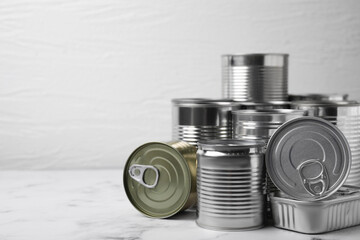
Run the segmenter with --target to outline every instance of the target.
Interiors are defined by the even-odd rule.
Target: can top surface
[[[330,123],[322,119],[314,117],[301,117],[289,121],[283,124],[273,135],[270,139],[267,147],[266,160],[267,171],[274,184],[282,191],[290,196],[299,200],[315,201],[327,198],[336,192],[344,183],[349,173],[351,165],[351,157],[349,145],[346,139],[340,130]]]
[[[224,151],[228,151],[245,150],[250,149],[259,150],[261,151],[265,146],[265,142],[261,140],[249,140],[245,139],[237,140],[227,139],[223,139],[225,140],[208,140],[200,141],[198,144],[199,149],[203,150]]]
[[[284,203],[295,204],[303,206],[328,206],[346,201],[353,200],[355,199],[360,200],[360,188],[356,186],[343,185],[338,191],[331,196],[329,198],[314,202],[304,201],[294,199],[287,195],[281,192],[276,192],[270,195],[270,199],[271,198],[273,202],[274,200],[280,202]]]
[[[254,53],[252,54],[228,54],[222,55],[223,62],[223,66],[255,66],[276,67],[282,67],[287,66],[288,57],[289,55],[288,54],[276,53]]]
[[[169,145],[159,142],[151,142],[138,147],[130,156],[124,168],[124,187],[128,198],[135,208],[149,217],[162,218],[170,217],[180,211],[185,205],[189,197],[191,189],[191,172],[183,156],[175,149]]]

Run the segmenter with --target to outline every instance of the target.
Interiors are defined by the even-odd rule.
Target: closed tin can
[[[125,165],[123,179],[124,187],[128,198],[134,207],[146,216],[156,218],[166,218],[175,214],[192,206],[196,201],[196,148],[188,143],[179,141],[165,143],[159,142],[155,142],[147,143],[137,148],[130,156]]]
[[[306,111],[301,110],[283,109],[273,109],[271,110],[238,110],[232,112],[233,128],[233,135],[235,139],[256,139],[263,140],[267,143],[270,138],[275,131],[284,123],[289,120],[296,118],[301,117],[306,115]],[[266,188],[268,194],[277,190],[276,186],[272,182],[270,178],[266,175]],[[268,203],[269,213],[271,216],[270,204],[268,198]]]
[[[347,101],[348,99],[348,94],[290,94],[289,97],[289,101]]]
[[[172,122],[173,130],[172,128],[173,139],[185,141],[195,146],[200,140],[221,139],[232,139],[231,111],[239,108],[239,104],[234,101],[230,100],[195,99],[189,99],[185,98],[183,99],[173,99],[172,102],[173,106],[172,111]]]
[[[200,226],[208,229],[233,231],[240,230],[247,230],[261,228],[264,224],[264,215],[265,211],[264,202],[264,186],[265,182],[264,175],[265,171],[264,164],[264,154],[263,154],[265,143],[260,141],[248,140],[210,140],[199,143],[197,154],[198,161],[197,174],[198,204],[196,223]]]
[[[351,166],[351,157],[349,145],[345,137],[339,129],[327,121],[320,118],[312,117],[303,117],[290,120],[280,126],[270,139],[267,147],[266,158],[266,168],[269,176],[276,187],[288,195],[299,200],[310,201],[317,201],[328,198],[338,190],[344,183],[349,173]]]
[[[285,109],[259,110],[238,110],[232,112],[233,128],[233,134],[235,139],[241,139],[245,138],[250,139],[259,139],[263,140],[267,143],[270,138],[277,128],[287,121],[296,118],[301,117],[306,115],[306,111],[301,110]]]
[[[352,158],[352,164],[351,168],[350,173],[345,184],[349,185],[360,186],[360,104],[354,101],[342,101],[337,102],[331,101],[301,101],[292,103],[292,108],[296,109],[307,110],[310,116],[314,116],[322,118],[332,123],[338,127],[342,132],[345,136],[350,146]]]
[[[273,213],[273,218],[274,226],[280,228],[307,234],[316,234],[328,232],[345,228],[358,225],[360,224],[360,189],[356,186],[344,186],[329,198],[321,201],[311,202],[296,200],[280,192],[277,193],[271,196],[271,201]]]
[[[290,102],[286,102],[280,101],[259,103],[247,102],[240,102],[228,99],[223,99],[219,100],[213,99],[185,98],[180,99],[172,99],[172,136],[174,140],[180,140],[188,142],[192,145],[196,145],[200,140],[223,139],[232,139],[232,111],[240,109],[276,109],[289,108],[291,107]]]
[[[284,101],[288,100],[288,54],[243,54],[239,55],[222,55],[222,93],[223,98],[234,99],[238,101],[263,102],[274,101]]]

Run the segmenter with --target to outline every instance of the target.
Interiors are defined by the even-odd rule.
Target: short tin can
[[[273,212],[273,218],[274,226],[280,228],[307,234],[316,234],[328,232],[358,225],[360,224],[360,191],[359,187],[349,186],[344,185],[333,195],[329,198],[321,201],[311,202],[296,200],[280,192],[274,193],[271,197],[271,201]]]
[[[265,198],[265,180],[264,176],[265,172],[264,163],[264,149],[265,143],[261,141],[249,140],[210,140],[200,142],[197,154],[198,161],[197,174],[198,204],[196,221],[199,226],[210,229],[217,230],[238,231],[255,229],[263,227],[265,210],[264,204]]]
[[[289,108],[291,107],[290,102],[285,102],[281,101],[257,103],[249,102],[240,102],[228,99],[223,99],[219,100],[213,99],[186,98],[172,99],[172,136],[174,140],[180,140],[185,141],[195,146],[200,140],[223,139],[232,139],[232,111],[242,109],[278,109]]]
[[[127,196],[130,201],[135,208],[146,216],[156,218],[167,218],[175,214],[192,206],[196,201],[196,148],[188,143],[179,141],[165,143],[161,142],[153,142],[147,143],[137,148],[130,156],[125,166],[123,178],[124,186]]]
[[[277,101],[288,101],[288,54],[238,54],[222,55],[222,93],[223,98],[234,99],[238,101],[260,102]]]
[[[336,94],[290,94],[289,97],[289,101],[341,101],[347,101],[349,95],[347,94],[338,94],[334,93]]]
[[[360,186],[360,104],[354,101],[336,101],[338,102],[330,101],[301,101],[292,103],[292,108],[296,109],[307,110],[310,116],[320,117],[332,123],[341,130],[347,139],[349,143],[351,151],[352,159],[352,164],[349,176],[348,177],[346,183],[348,185]]]
[[[324,199],[335,193],[344,183],[350,171],[351,163],[351,155],[349,145],[345,137],[339,129],[329,122],[319,118],[313,117],[303,117],[293,119],[285,123],[273,134],[268,143],[266,155],[266,163],[267,173],[276,187],[288,195],[298,200],[311,201],[316,201]]]
[[[284,109],[280,109],[262,110],[238,110],[232,112],[233,130],[233,135],[235,139],[241,139],[245,138],[252,139],[259,139],[263,140],[267,143],[270,138],[275,131],[284,123],[289,120],[300,117],[304,116],[308,113],[302,110]]]
[[[200,140],[221,139],[232,139],[231,115],[231,111],[239,108],[239,104],[236,102],[231,100],[197,99],[181,98],[183,99],[173,99],[172,102],[172,124],[173,128],[172,131],[173,139],[185,141],[195,146]]]

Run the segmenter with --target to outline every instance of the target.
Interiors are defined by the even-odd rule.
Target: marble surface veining
[[[173,240],[196,239],[265,239],[270,240],[274,239],[309,240],[320,239],[324,240],[343,239],[359,239],[360,227],[355,227],[316,236],[301,234],[279,229],[269,226],[259,230],[242,232],[221,232],[202,229],[195,224],[196,213],[192,211],[185,212],[170,219],[151,219],[140,214],[129,202],[124,191],[122,183],[122,170],[84,170],[82,171],[0,171],[0,240],[6,240],[33,239],[31,240],[54,239],[66,240],[71,239],[86,240],[99,239],[110,240],[133,239],[169,239]]]

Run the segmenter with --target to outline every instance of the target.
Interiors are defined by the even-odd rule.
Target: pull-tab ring
[[[149,165],[145,165],[133,164],[129,169],[129,173],[131,177],[132,178],[144,186],[148,188],[153,188],[157,185],[159,177],[159,173],[158,169],[153,166]],[[144,174],[147,169],[150,169],[154,171],[155,173],[155,179],[154,183],[150,185],[145,183],[144,180]]]
[[[302,181],[303,185],[307,192],[313,196],[322,196],[324,193],[328,188],[328,176],[326,170],[324,166],[319,159],[310,159],[301,163],[297,168],[299,174]],[[318,175],[314,177],[306,177],[304,173],[304,169],[307,167],[311,167],[309,166],[314,164],[320,166],[320,171]]]

